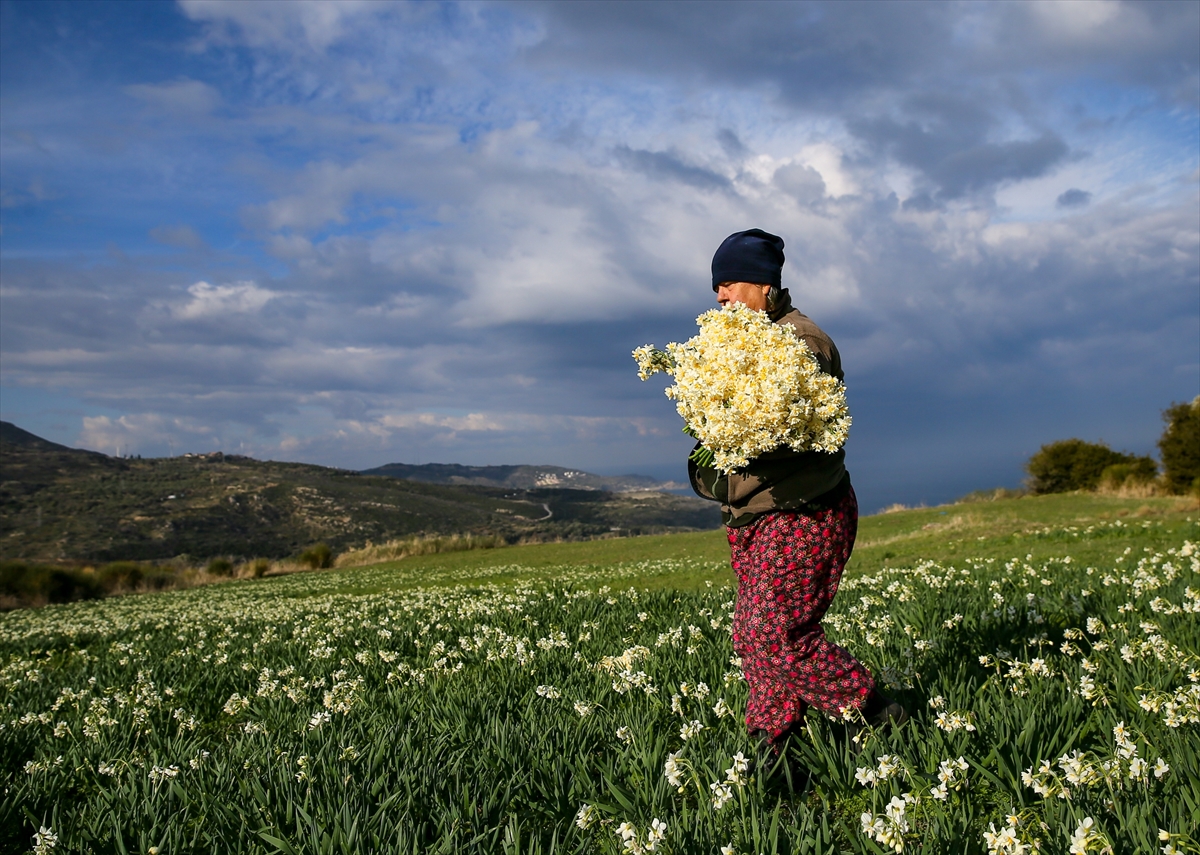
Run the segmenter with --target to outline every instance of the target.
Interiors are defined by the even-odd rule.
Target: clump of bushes
[[[257,558],[248,563],[247,568],[249,575],[253,578],[262,578],[270,567],[270,561],[265,558]]]
[[[1098,492],[1115,494],[1148,496],[1157,493],[1157,466],[1150,457],[1138,457],[1131,463],[1118,463],[1107,466],[1103,471],[1097,486]]]
[[[226,558],[218,557],[209,561],[206,567],[206,572],[212,575],[219,576],[230,576],[233,574],[234,566],[232,562]]]
[[[321,542],[302,552],[298,557],[298,561],[312,569],[326,569],[333,566],[334,557],[332,551],[328,545]]]
[[[1200,497],[1200,395],[1190,402],[1173,404],[1161,413],[1166,426],[1157,444],[1162,458],[1162,475],[1154,458],[1116,452],[1103,443],[1090,443],[1077,438],[1062,440],[1044,445],[1026,463],[1030,488],[1036,495],[1083,490],[1129,495],[1148,496],[1163,493],[1193,493]]]
[[[100,598],[107,592],[94,571],[89,573],[82,569],[10,561],[0,561],[0,608],[7,609],[50,603],[59,603]]]
[[[1030,489],[1036,494],[1044,494],[1097,489],[1107,470],[1115,477],[1118,471],[1130,473],[1148,473],[1151,481],[1157,473],[1157,465],[1153,459],[1117,452],[1102,443],[1091,443],[1075,438],[1048,443],[1031,457],[1025,467],[1030,476]],[[1125,470],[1117,470],[1117,466],[1125,466]]]
[[[135,562],[119,561],[102,566],[95,574],[106,593],[139,590],[162,590],[174,586],[178,574],[170,568],[143,565]]]
[[[147,566],[131,562],[113,562],[97,569],[91,566],[80,568],[14,560],[0,561],[0,610],[102,598],[112,594],[138,590],[162,590],[176,586],[180,578],[178,573],[170,567]]]

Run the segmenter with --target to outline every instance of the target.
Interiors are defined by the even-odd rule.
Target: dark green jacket
[[[827,507],[845,495],[851,484],[844,462],[844,449],[831,454],[823,452],[798,452],[782,447],[756,457],[744,468],[725,475],[714,469],[698,466],[689,458],[689,477],[694,491],[701,497],[721,502],[723,523],[730,527],[744,526],[765,513],[781,510],[801,510]],[[783,289],[777,306],[769,313],[772,321],[789,326],[809,347],[823,371],[840,379],[844,377],[838,351],[832,340],[809,318],[793,308],[788,291]]]

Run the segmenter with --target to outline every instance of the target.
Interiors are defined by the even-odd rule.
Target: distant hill
[[[474,466],[435,463],[418,465],[392,463],[364,471],[363,474],[384,476],[428,483],[483,486],[520,489],[533,489],[550,487],[618,492],[635,492],[651,490],[680,490],[688,486],[674,482],[664,482],[646,476],[636,475],[602,476],[576,470],[544,465]]]
[[[20,428],[13,423],[0,421],[0,443],[16,448],[31,449],[39,449],[47,451],[81,452],[79,450],[48,441]]]
[[[160,560],[184,555],[196,562],[215,556],[280,558],[322,540],[337,551],[417,534],[495,534],[510,541],[575,540],[619,534],[640,534],[717,528],[720,515],[715,505],[692,497],[657,492],[619,493],[601,489],[519,488],[430,483],[297,463],[283,463],[217,453],[141,460],[114,457],[54,444],[6,422],[0,422],[0,558],[79,561]]]

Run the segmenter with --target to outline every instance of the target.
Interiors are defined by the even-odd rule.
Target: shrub
[[[261,578],[267,571],[270,567],[270,561],[265,558],[256,558],[248,565],[250,574],[253,578]]]
[[[1025,467],[1031,478],[1030,487],[1035,494],[1042,494],[1095,489],[1105,469],[1113,464],[1133,464],[1139,458],[1113,451],[1104,444],[1089,443],[1076,438],[1044,444],[1039,451],[1030,458]]]
[[[176,573],[168,567],[150,567],[143,572],[139,587],[143,589],[157,591],[164,590],[175,587],[177,580]]]
[[[329,546],[322,542],[317,544],[300,554],[298,558],[299,562],[308,566],[312,569],[325,569],[331,567],[333,563],[333,555]]]
[[[120,561],[110,563],[100,568],[97,574],[97,579],[106,591],[110,592],[122,589],[135,589],[143,579],[144,571],[142,566],[134,562]]]
[[[1132,462],[1115,463],[1104,468],[1098,483],[1098,489],[1108,492],[1116,492],[1126,488],[1133,488],[1146,487],[1153,484],[1158,475],[1157,464],[1153,459],[1147,456],[1134,457]]]
[[[1200,395],[1188,403],[1173,404],[1161,414],[1167,425],[1158,443],[1164,470],[1164,481],[1172,492],[1181,493],[1200,488]]]
[[[100,598],[104,595],[104,589],[95,575],[81,570],[50,565],[29,564],[22,561],[1,561],[0,566],[0,607],[8,608]]]
[[[206,569],[209,574],[220,576],[228,576],[232,574],[233,570],[233,566],[232,562],[224,558],[214,558],[208,562]]]

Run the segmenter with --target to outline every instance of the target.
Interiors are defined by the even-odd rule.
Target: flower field
[[[717,561],[692,557],[534,568],[513,564],[438,578],[389,567],[318,573],[0,614],[0,765],[0,850],[44,852],[437,852],[758,853],[893,852],[958,853],[1200,852],[1200,546],[1194,521],[1175,524],[1045,528],[998,557],[995,544],[848,576],[827,621],[828,633],[874,668],[914,715],[899,731],[868,738],[858,753],[837,726],[812,715],[799,749],[813,779],[795,794],[763,780],[741,720],[746,694],[728,636],[733,594]],[[692,587],[652,583],[690,575],[711,582]]]

